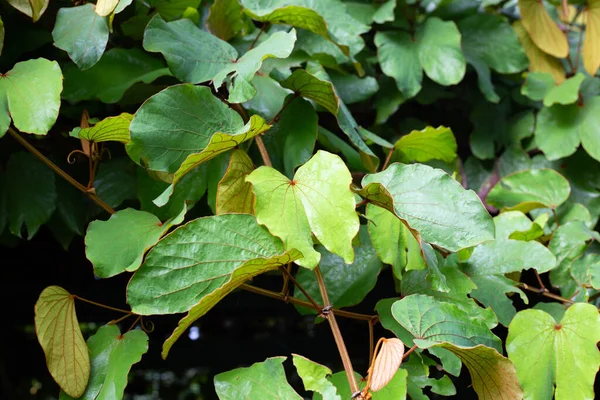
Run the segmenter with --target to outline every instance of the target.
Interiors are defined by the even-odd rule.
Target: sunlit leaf
[[[24,14],[32,18],[33,22],[38,21],[47,8],[50,0],[8,0],[9,4]]]
[[[121,115],[106,118],[91,127],[87,128],[76,129],[71,132],[71,136],[90,141],[96,142],[117,141],[126,144],[130,141],[129,127],[134,115],[127,113],[119,114]]]
[[[332,371],[327,367],[312,361],[302,356],[293,354],[293,362],[299,375],[303,382],[305,390],[316,392],[321,394],[325,400],[343,400],[337,393],[336,387],[326,378],[332,374]]]
[[[586,6],[583,11],[585,18],[585,38],[583,43],[582,52],[583,64],[586,70],[591,76],[595,75],[600,65],[600,1],[596,0],[588,0]]]
[[[560,61],[550,55],[545,53],[539,49],[531,39],[528,33],[521,22],[522,21],[516,21],[512,24],[517,34],[530,63],[529,68],[530,72],[544,72],[552,74],[556,82],[560,83],[565,80],[565,71]]]
[[[82,335],[76,315],[74,298],[70,293],[58,286],[49,286],[42,291],[35,305],[35,326],[38,340],[44,351],[48,369],[53,378],[66,393],[73,397],[79,397],[84,393],[90,376],[90,361],[87,347]]]
[[[252,191],[252,185],[244,180],[254,169],[252,161],[242,149],[236,149],[231,154],[228,169],[218,185],[216,209],[216,214],[241,213],[250,214],[254,214],[254,207],[255,197]]]
[[[521,22],[529,34],[532,41],[544,52],[558,58],[567,58],[569,46],[566,35],[560,29],[550,16],[543,2],[535,0],[518,0],[521,17]]]
[[[106,16],[110,15],[115,9],[119,2],[119,0],[98,0],[95,7],[95,11],[98,15],[103,17]]]
[[[579,89],[585,78],[585,76],[581,73],[577,73],[577,74],[569,78],[557,86],[552,87],[544,97],[543,101],[544,107],[549,107],[555,104],[560,104],[565,105],[575,103],[579,98]]]
[[[406,135],[401,137],[393,146],[399,151],[402,161],[407,162],[425,162],[433,159],[444,161],[450,163],[456,158],[457,153],[457,144],[451,129],[441,126],[437,128],[429,127],[422,130],[415,130]]]

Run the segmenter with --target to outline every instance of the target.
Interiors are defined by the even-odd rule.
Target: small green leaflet
[[[532,72],[527,74],[527,77],[520,92],[533,100],[542,101],[545,107],[549,107],[555,104],[559,104],[566,105],[574,103],[579,99],[579,89],[585,77],[583,73],[578,73],[558,85],[550,73]]]
[[[117,141],[125,144],[129,143],[130,139],[129,127],[134,115],[127,113],[123,113],[113,117],[107,117],[93,126],[88,128],[75,128],[70,134],[71,136],[90,141],[96,142]]]
[[[441,126],[437,128],[429,127],[422,130],[414,130],[407,135],[401,137],[393,146],[399,151],[402,162],[424,162],[432,160],[440,160],[449,163],[453,161],[457,155],[457,144],[451,129]]]
[[[326,378],[332,374],[332,371],[327,367],[312,361],[300,355],[293,354],[293,362],[299,375],[303,382],[305,390],[319,393],[327,400],[343,400],[337,393],[336,387]]]
[[[526,398],[552,399],[554,395],[557,400],[578,399],[595,399],[593,387],[595,376],[600,366],[600,354],[596,345],[600,339],[600,316],[596,307],[590,304],[576,303],[568,308],[560,322],[556,321],[552,316],[541,310],[530,309],[519,312],[510,324],[506,345],[509,357],[514,364]]]
[[[355,198],[350,188],[352,179],[349,171],[339,156],[323,151],[318,151],[310,160],[298,169],[293,179],[290,180],[273,168],[263,166],[255,170],[247,177],[247,181],[251,182],[257,199],[255,208],[258,222],[265,225],[272,233],[282,238],[286,249],[296,248],[305,256],[296,263],[313,270],[318,264],[322,255],[313,249],[311,231],[329,251],[342,257],[347,264],[354,261],[354,251],[352,247],[352,240],[359,230],[359,221],[355,209]]]

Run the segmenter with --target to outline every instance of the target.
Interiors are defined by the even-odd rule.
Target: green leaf
[[[100,15],[96,12],[96,7],[92,4],[86,4],[81,6],[65,8],[61,8],[57,14],[56,20],[52,34],[55,46],[67,52],[75,64],[82,70],[90,68],[96,64],[102,56],[108,43],[109,29],[108,18]]]
[[[117,141],[126,144],[130,141],[130,135],[129,130],[130,124],[133,118],[133,115],[128,113],[124,113],[113,117],[107,117],[93,126],[88,128],[76,128],[71,132],[71,136],[90,141],[96,142]]]
[[[525,81],[521,89],[521,94],[535,101],[542,101],[552,88],[556,87],[556,83],[552,74],[545,72],[528,72]]]
[[[443,342],[448,342],[457,346],[466,347],[472,347],[482,344],[502,352],[502,344],[500,339],[492,333],[489,329],[481,320],[473,318],[455,305],[441,301],[429,296],[421,295],[410,295],[394,303],[392,307],[392,314],[397,321],[415,337],[414,342],[419,348],[427,348]]]
[[[555,104],[559,104],[566,105],[574,103],[579,99],[579,89],[586,76],[581,73],[577,73],[576,75],[566,80],[559,85],[552,87],[544,97],[543,102],[544,106],[549,107]]]
[[[87,348],[80,329],[75,310],[74,296],[59,286],[49,286],[42,291],[35,305],[35,327],[38,340],[44,351],[46,358],[46,363],[52,377],[65,392],[73,397],[80,397],[84,392],[90,376],[90,361]]]
[[[418,44],[418,55],[420,63],[425,73],[430,79],[439,84],[445,86],[458,84],[462,79],[466,71],[466,65],[461,46],[461,35],[453,21],[443,21],[434,17],[429,17],[417,32],[416,37]]]
[[[314,362],[300,355],[293,354],[293,362],[299,375],[303,382],[305,390],[320,393],[326,400],[343,400],[337,393],[336,387],[327,379],[327,376],[331,375],[332,371],[328,368],[320,364]]]
[[[112,159],[104,161],[100,164],[94,182],[94,188],[98,197],[114,208],[120,206],[125,200],[136,199],[136,188],[137,184],[136,179],[135,166],[128,157],[121,157],[117,158],[113,157]]]
[[[408,372],[404,369],[400,368],[394,375],[387,385],[386,385],[378,391],[372,392],[373,397],[371,398],[374,400],[382,400],[393,399],[402,400],[406,399],[407,391],[407,380]]]
[[[530,241],[535,240],[539,238],[544,235],[544,227],[548,219],[548,214],[542,214],[541,219],[539,216],[536,220],[532,222],[531,226],[528,230],[516,231],[510,234],[509,239],[519,240],[524,241]]]
[[[96,220],[89,225],[85,239],[86,249],[86,256],[93,265],[95,274],[101,278],[107,278],[121,273],[125,271],[134,271],[138,269],[142,262],[145,252],[156,244],[171,226],[182,222],[185,215],[185,207],[177,217],[163,223],[153,214],[128,208],[117,212],[111,216],[109,220],[105,221]]]
[[[87,340],[91,361],[91,370],[90,379],[85,391],[78,399],[85,400],[106,400],[123,399],[124,390],[128,382],[128,376],[131,366],[141,360],[142,355],[148,351],[148,336],[143,330],[134,330],[121,334],[117,325],[106,325],[99,328],[97,332]],[[70,400],[74,398],[61,391],[60,400]]]
[[[210,310],[219,301],[245,281],[257,275],[277,268],[302,256],[295,248],[285,253],[280,240],[269,233],[267,229],[259,226],[253,216],[244,214],[229,214],[196,219],[180,227],[162,239],[147,255],[144,263],[137,271],[129,283],[127,290],[128,301],[134,312],[143,315],[168,314],[189,311],[188,315],[180,321],[179,326],[163,346],[163,358],[166,358],[170,348],[190,324]],[[189,256],[181,257],[182,251]]]
[[[105,52],[98,63],[89,69],[82,71],[74,65],[66,68],[64,73],[65,79],[63,97],[70,102],[74,103],[84,100],[98,99],[105,103],[116,103],[122,98],[126,90],[138,82],[149,83],[162,76],[171,75],[163,63],[140,49],[135,48],[131,49],[114,48]]]
[[[336,308],[350,307],[361,303],[369,292],[373,289],[377,281],[382,265],[371,243],[366,227],[363,226],[359,233],[360,244],[355,247],[355,258],[353,264],[347,265],[342,258],[325,250],[321,245],[316,248],[321,254],[321,259],[319,264],[331,303]],[[296,279],[308,294],[314,299],[321,299],[320,290],[314,273],[307,269],[301,268],[296,275]],[[316,314],[315,310],[302,307],[296,307],[301,314]],[[303,300],[307,300],[305,296],[296,288],[293,296]]]
[[[440,379],[429,378],[430,370],[429,366],[436,365],[434,361],[420,353],[418,356],[409,357],[408,361],[403,363],[402,368],[408,370],[408,377],[407,388],[410,398],[414,400],[427,400],[430,398],[422,392],[424,388],[430,387],[431,392],[444,396],[452,396],[456,395],[456,390],[452,381],[447,375],[443,375]]]
[[[429,127],[422,130],[414,130],[407,135],[401,137],[393,146],[399,151],[402,162],[425,162],[434,159],[450,163],[457,157],[457,144],[451,129],[441,126],[437,128]]]
[[[418,164],[408,165],[394,163],[382,172],[365,176],[362,181],[363,189],[358,193],[375,204],[385,208],[394,213],[412,229],[418,231],[425,241],[452,251],[457,251],[463,248],[469,247],[494,238],[494,226],[491,218],[474,192],[464,190],[461,185],[441,170]]]
[[[591,287],[595,289],[600,289],[600,255],[596,254],[587,254],[574,260],[570,267],[572,276],[580,286],[584,286]]]
[[[261,73],[254,76],[252,82],[257,91],[256,96],[250,100],[244,103],[244,107],[253,114],[258,114],[267,120],[273,119],[282,108],[286,98],[290,93],[290,91],[281,87],[279,83],[274,79]]]
[[[244,30],[244,21],[242,17],[243,9],[237,0],[216,0],[211,6],[206,22],[208,29],[217,37],[225,41],[229,40]]]
[[[366,214],[369,221],[368,228],[373,246],[379,257],[384,263],[392,265],[395,278],[400,278],[402,270],[407,264],[409,259],[408,254],[409,250],[408,246],[410,232],[394,214],[383,208],[367,203]]]
[[[413,41],[409,33],[396,31],[393,33],[381,32],[377,32],[375,36],[375,44],[377,48],[378,59],[382,70],[384,74],[394,79],[398,89],[405,98],[410,98],[415,96],[421,89],[421,82],[423,77],[423,73],[418,54],[418,44]]]
[[[312,100],[334,115],[337,115],[339,106],[339,100],[333,88],[332,83],[318,78],[303,69],[296,69],[287,79],[281,82],[281,86],[291,90],[303,97]]]
[[[231,154],[227,171],[219,183],[217,191],[216,210],[216,214],[227,214],[231,213],[254,214],[254,209],[255,197],[252,191],[252,185],[244,179],[254,170],[254,166],[249,156],[242,149],[236,149]]]
[[[571,191],[569,183],[562,175],[555,171],[550,169],[540,169],[538,170],[527,170],[516,172],[501,179],[490,191],[487,197],[487,203],[503,210],[518,210],[525,213],[537,208],[550,208],[554,209],[567,200]]]
[[[286,357],[272,357],[263,362],[254,364],[250,367],[244,368],[239,368],[216,375],[214,378],[215,390],[220,400],[236,400],[242,398],[251,399],[258,398],[266,400],[297,399],[302,399],[287,382],[282,364],[286,359]]]
[[[595,376],[600,365],[600,355],[596,344],[600,339],[600,318],[597,308],[590,304],[577,303],[568,308],[560,323],[542,310],[526,310],[519,312],[510,324],[506,345],[508,355],[515,365],[518,376],[526,398],[553,398],[553,393],[557,400],[578,398],[583,399],[595,399],[593,388]]]
[[[24,14],[32,18],[33,22],[37,22],[45,11],[49,3],[49,0],[8,0],[9,4]]]
[[[550,276],[553,286],[561,287],[566,285],[570,279],[570,265],[573,260],[583,254],[590,240],[594,239],[598,240],[598,233],[593,231],[586,227],[584,223],[580,221],[572,221],[559,226],[554,232],[547,248],[556,256],[558,263],[558,267],[551,272]]]
[[[497,317],[500,324],[507,326],[516,314],[516,310],[511,300],[505,296],[507,294],[514,293],[518,294],[524,303],[528,305],[528,298],[521,290],[516,287],[518,283],[501,275],[475,275],[470,277],[477,288],[470,293],[470,296],[485,306],[493,309]]]
[[[360,79],[357,75],[349,74],[343,74],[331,69],[329,73],[331,80],[341,101],[348,105],[366,101],[376,94],[379,90],[379,85],[377,81],[374,77],[368,76]]]
[[[0,74],[0,137],[5,134],[10,124],[10,119],[19,131],[41,135],[46,135],[57,119],[60,106],[60,94],[63,88],[61,70],[57,62],[39,58],[17,63],[12,69],[4,74]]]
[[[519,384],[514,366],[510,360],[505,357],[495,349],[480,345],[470,348],[466,348],[455,345],[451,343],[443,343],[436,346],[446,349],[458,356],[468,369],[471,376],[473,388],[478,395],[479,399],[489,400],[498,399],[510,399],[519,400],[523,398],[523,392]]]
[[[256,196],[256,214],[258,222],[265,225],[272,233],[282,238],[286,249],[296,248],[305,256],[296,263],[312,270],[319,262],[321,255],[313,249],[311,231],[327,250],[342,257],[346,263],[352,263],[354,259],[354,251],[352,247],[352,240],[359,230],[359,221],[355,209],[355,198],[349,187],[352,179],[347,167],[338,156],[320,150],[309,161],[298,169],[293,179],[290,180],[271,167],[261,167],[251,173],[246,179],[253,184],[253,189]]]
[[[391,298],[389,299],[382,299],[377,302],[375,309],[379,317],[381,325],[386,329],[392,332],[407,346],[413,347],[414,336],[397,321],[392,314],[392,305],[400,298]]]
[[[63,179],[59,179],[55,181],[57,194],[56,205],[56,214],[60,217],[68,230],[75,234],[82,236],[85,234],[85,228],[88,222],[88,203],[84,195],[67,181]]]
[[[57,195],[54,173],[33,155],[29,153],[18,152],[11,155],[8,161],[6,172],[6,180],[7,194],[6,205],[10,232],[15,236],[22,237],[23,224],[27,229],[27,238],[31,239],[37,232],[42,225],[49,221],[56,207]]]

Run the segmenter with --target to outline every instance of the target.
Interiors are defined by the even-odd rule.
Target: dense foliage
[[[214,388],[220,399],[293,399],[302,397],[288,382],[283,364],[293,365],[308,394],[320,399],[424,399],[429,394],[453,397],[463,364],[470,374],[472,393],[483,399],[593,399],[595,376],[600,366],[599,339],[600,261],[597,226],[600,215],[600,78],[600,0],[555,1],[525,0],[99,0],[95,3],[7,0],[0,9],[0,138],[0,238],[6,247],[31,238],[45,225],[66,250],[74,240],[85,240],[85,254],[96,277],[132,276],[124,290],[130,310],[113,308],[115,319],[84,338],[77,319],[76,300],[104,307],[102,298],[85,299],[57,285],[44,289],[35,306],[35,330],[61,399],[121,399],[125,394],[129,373],[147,352],[153,316],[185,313],[161,348],[165,359],[183,334],[232,291],[243,290],[292,303],[298,312],[330,326],[345,371],[335,371],[298,354],[268,354],[266,360],[214,376]],[[369,371],[355,371],[337,322],[342,317],[370,327]],[[249,280],[264,274],[281,276],[281,292],[260,288]],[[378,299],[370,315],[346,309],[363,303],[367,294]],[[372,290],[379,283],[391,288],[398,296],[384,298]],[[375,338],[373,327],[382,324],[387,337]]]

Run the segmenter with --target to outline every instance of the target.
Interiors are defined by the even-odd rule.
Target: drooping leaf
[[[134,115],[127,113],[123,113],[113,117],[107,117],[93,126],[88,128],[75,129],[71,132],[71,136],[90,141],[96,142],[117,141],[126,144],[130,141],[129,127]]]
[[[215,389],[220,400],[236,400],[240,398],[248,398],[246,399],[258,398],[267,400],[298,399],[302,399],[287,382],[282,364],[286,359],[286,357],[272,357],[263,362],[256,363],[249,367],[245,368],[239,368],[219,374],[214,377]]]
[[[550,16],[543,3],[536,0],[518,0],[521,17],[521,21],[535,45],[548,54],[560,58],[567,58],[569,48],[566,35],[560,29]]]
[[[300,355],[293,354],[293,362],[299,375],[303,382],[305,390],[320,393],[325,400],[343,400],[337,393],[336,387],[326,378],[332,374],[332,371],[327,367],[312,361]]]
[[[241,149],[236,149],[231,154],[228,168],[225,174],[219,183],[217,191],[216,214],[240,213],[245,214],[254,214],[254,207],[255,197],[252,191],[252,185],[244,179],[254,170],[253,162],[248,155]]]
[[[556,171],[549,169],[537,169],[520,171],[509,175],[501,179],[490,191],[487,198],[487,203],[503,210],[518,210],[525,213],[537,208],[550,208],[554,209],[566,201],[570,193],[570,186],[568,181]]]
[[[394,303],[392,307],[392,314],[397,321],[415,337],[414,343],[421,348],[427,348],[443,342],[447,342],[462,347],[474,347],[480,344],[502,351],[501,340],[491,332],[487,326],[480,320],[471,318],[471,316],[456,306],[452,304],[437,300],[433,297],[422,295],[410,295]]]
[[[105,12],[106,10],[92,4],[87,4],[75,7],[61,8],[58,12],[52,34],[55,46],[67,52],[75,64],[82,70],[90,68],[96,64],[102,56],[108,42],[109,32],[109,27],[108,20],[105,16],[109,14],[112,10],[104,14],[100,14],[100,11]],[[115,1],[113,8],[117,5]],[[100,3],[104,0],[99,0]]]
[[[95,334],[88,339],[87,344],[90,354],[91,368],[90,379],[85,391],[78,399],[85,400],[111,400],[123,398],[125,386],[128,382],[128,376],[131,366],[140,361],[142,356],[148,349],[148,336],[143,330],[133,330],[122,334],[116,325],[104,325]],[[61,391],[60,400],[71,400],[74,398]]]
[[[528,97],[533,100],[538,101],[542,101],[552,88],[556,87],[556,83],[553,76],[547,72],[531,72],[527,73],[525,81],[521,89],[521,94]]]
[[[243,8],[237,0],[217,0],[211,5],[208,17],[207,18],[207,28],[217,37],[225,41],[229,40],[244,29],[244,21],[242,18]]]
[[[560,83],[565,80],[565,71],[560,61],[552,56],[539,49],[531,39],[528,33],[520,20],[513,23],[513,28],[517,34],[530,63],[528,68],[532,72],[546,72],[552,74],[556,82]]]
[[[24,14],[32,18],[33,22],[38,21],[47,8],[50,0],[8,0],[9,4]]]
[[[407,135],[401,137],[393,146],[399,151],[402,162],[425,162],[433,159],[444,161],[450,163],[457,157],[457,144],[451,129],[441,126],[437,128],[429,127],[422,130],[414,130]]]
[[[418,231],[425,241],[452,251],[470,247],[493,238],[494,228],[491,218],[474,192],[464,190],[461,185],[443,171],[419,164],[407,165],[395,163],[382,172],[368,175],[362,181],[363,189],[358,193],[375,204],[383,207],[392,212],[414,230]]]
[[[170,75],[168,68],[160,61],[140,49],[134,48],[130,49],[114,48],[105,52],[100,61],[90,68],[82,72],[77,66],[66,67],[64,73],[65,77],[63,97],[70,102],[74,103],[84,100],[100,99],[103,103],[116,103],[122,98],[126,90],[138,82],[150,83],[161,76]]]
[[[61,70],[57,62],[39,58],[17,63],[10,71],[0,75],[0,137],[5,134],[10,124],[11,118],[15,127],[21,131],[41,135],[46,135],[57,119],[60,106],[60,94],[63,88]]]
[[[52,377],[65,392],[73,397],[79,397],[84,393],[90,376],[90,361],[87,348],[80,329],[76,314],[74,296],[59,286],[49,286],[42,291],[35,305],[35,326],[38,340],[44,351],[46,358],[46,363]]]
[[[285,80],[281,82],[281,86],[291,90],[303,97],[314,101],[321,106],[334,115],[337,115],[339,106],[339,100],[334,90],[331,82],[325,81],[318,78],[303,69],[297,69]]]
[[[596,0],[588,0],[587,5],[584,10],[585,20],[586,25],[585,30],[585,38],[583,43],[582,52],[583,64],[587,72],[592,76],[594,76],[600,66],[600,42],[598,39],[600,36],[600,1]]]
[[[22,238],[23,224],[27,229],[27,238],[31,239],[37,232],[42,225],[49,221],[56,207],[57,193],[55,185],[55,175],[50,169],[30,153],[17,152],[12,154],[8,160],[6,172],[6,188],[8,188],[6,198],[6,209],[8,216],[8,224],[11,234]]]
[[[590,304],[577,303],[569,307],[560,321],[556,321],[552,316],[541,310],[526,310],[519,312],[510,324],[506,345],[508,356],[515,365],[518,377],[526,398],[550,398],[554,395],[557,400],[578,398],[594,399],[594,378],[600,366],[600,355],[596,344],[600,339],[600,318],[597,308]]]
[[[313,249],[311,231],[329,251],[342,257],[346,263],[354,262],[354,252],[351,243],[359,228],[359,222],[355,210],[355,198],[349,187],[352,180],[350,173],[344,163],[338,156],[320,150],[308,162],[298,169],[293,179],[290,180],[272,168],[261,167],[254,171],[247,177],[247,181],[251,182],[257,199],[256,212],[258,222],[265,225],[274,234],[281,237],[287,249],[297,248],[304,256],[297,264],[312,269],[317,265],[322,256]]]
[[[600,289],[600,255],[596,254],[586,254],[574,260],[571,264],[570,269],[571,275],[580,286],[584,286],[591,287],[595,289]]]
[[[155,216],[149,213],[128,208],[117,212],[111,216],[109,220],[105,221],[96,220],[89,225],[85,239],[86,249],[86,256],[93,265],[95,274],[101,278],[107,278],[121,273],[125,271],[136,271],[141,264],[146,251],[156,244],[172,225],[177,225],[183,221],[185,214],[185,207],[178,216],[163,223]]]
[[[371,384],[370,389],[376,392],[383,388],[393,379],[401,364],[403,358],[405,347],[401,340],[394,338],[388,339],[382,338],[381,346],[369,371],[370,383]]]

